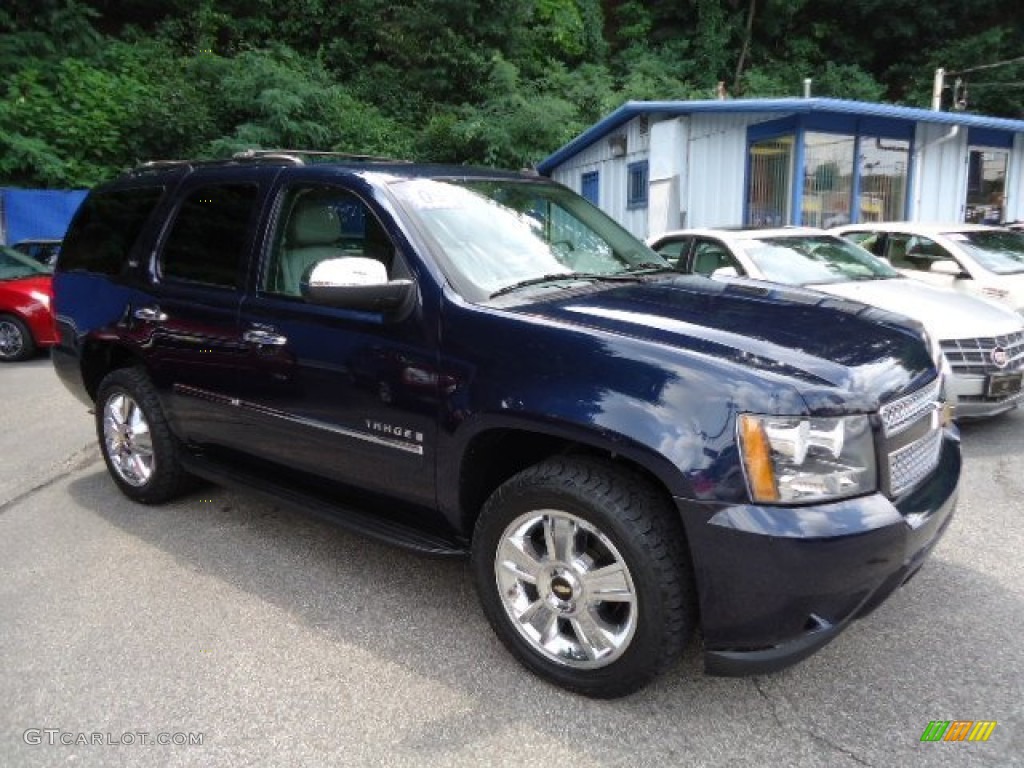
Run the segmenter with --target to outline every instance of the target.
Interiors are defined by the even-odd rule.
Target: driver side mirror
[[[716,268],[709,276],[712,278],[727,277],[735,277],[739,276],[738,270],[732,266],[727,266],[723,267]]]
[[[388,280],[387,268],[378,260],[362,257],[349,257],[323,260],[315,265],[303,280],[301,286],[302,296],[311,303],[352,310],[390,314],[399,313],[411,304],[415,296],[415,284],[409,279]]]
[[[957,278],[965,278],[969,277],[955,260],[948,259],[941,259],[932,262],[929,267],[929,271],[936,274],[945,275]]]

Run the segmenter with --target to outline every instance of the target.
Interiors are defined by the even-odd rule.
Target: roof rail
[[[176,168],[190,169],[194,167],[238,164],[243,163],[288,163],[299,166],[307,164],[305,158],[312,160],[328,160],[333,159],[360,162],[404,163],[409,161],[371,155],[324,151],[281,149],[254,149],[250,148],[233,154],[230,158],[194,160],[156,160],[144,162],[124,172],[123,177]]]
[[[362,162],[402,163],[411,161],[368,154],[327,151],[292,149],[248,149],[234,154],[233,158],[240,160],[278,159],[286,159],[299,164],[303,164],[303,158],[330,160],[335,159]]]

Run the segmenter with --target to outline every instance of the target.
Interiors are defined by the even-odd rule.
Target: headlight
[[[878,487],[873,436],[867,415],[832,418],[783,417],[741,414],[738,420],[738,437],[748,486],[752,500],[759,503],[804,503],[844,498],[874,491]]]

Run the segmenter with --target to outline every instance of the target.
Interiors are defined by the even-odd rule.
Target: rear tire
[[[0,362],[12,362],[24,360],[33,356],[36,351],[35,341],[26,324],[19,318],[12,315],[0,315]]]
[[[483,609],[500,640],[527,668],[547,680],[577,693],[598,698],[614,698],[635,692],[679,659],[695,623],[694,599],[682,525],[670,503],[645,480],[609,462],[583,457],[566,457],[546,461],[524,471],[504,483],[487,502],[476,525],[472,549],[472,570]]]
[[[169,500],[180,494],[188,484],[188,476],[182,468],[179,442],[170,429],[155,389],[144,371],[138,368],[125,368],[112,371],[100,382],[96,399],[96,430],[102,453],[109,472],[121,491],[132,500],[148,504],[158,504]]]

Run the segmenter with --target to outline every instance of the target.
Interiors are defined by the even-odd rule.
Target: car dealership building
[[[537,165],[538,171],[581,193],[641,238],[682,227],[712,226],[719,227],[800,225],[829,227],[852,222],[891,220],[1000,223],[1024,219],[1024,121],[827,98],[628,102]]]

